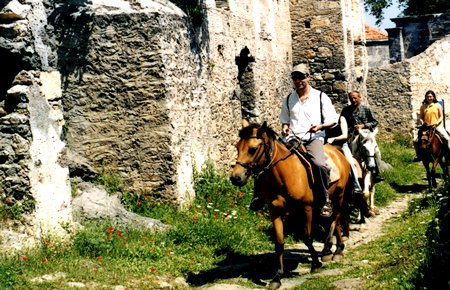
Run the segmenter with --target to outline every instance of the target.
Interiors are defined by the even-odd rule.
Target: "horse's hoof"
[[[332,255],[330,254],[328,255],[326,255],[322,256],[322,262],[328,262],[332,260]]]
[[[272,280],[269,284],[268,288],[271,289],[279,289],[281,286],[281,282],[273,281]]]
[[[334,261],[338,261],[342,260],[344,256],[342,255],[344,254],[335,254],[332,259]]]
[[[376,212],[373,210],[369,210],[367,218],[368,217],[375,217],[376,216]]]
[[[311,266],[311,273],[315,272],[315,271],[323,266],[323,264],[321,262],[317,261],[318,262],[313,262]]]

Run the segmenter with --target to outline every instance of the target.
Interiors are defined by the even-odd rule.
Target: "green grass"
[[[213,277],[217,267],[243,263],[251,263],[247,271],[252,271],[252,267],[270,271],[274,264],[272,258],[266,258],[265,253],[273,253],[272,227],[266,210],[256,213],[248,210],[253,190],[251,182],[242,188],[237,188],[231,184],[226,174],[216,171],[211,163],[207,163],[204,172],[194,174],[196,199],[184,209],[162,203],[158,196],[147,193],[133,193],[125,191],[120,181],[105,171],[96,181],[110,187],[110,191],[122,190],[122,199],[127,209],[148,217],[156,218],[169,225],[169,229],[163,232],[142,231],[114,226],[108,220],[101,223],[86,222],[82,230],[73,233],[69,242],[43,239],[39,248],[0,257],[0,289],[42,289],[69,288],[67,282],[82,282],[92,288],[112,288],[119,285],[132,289],[144,289],[159,288],[163,280],[178,288],[186,288],[185,284],[177,284],[175,277],[183,277],[188,281],[194,277],[206,283],[229,280],[220,275]],[[348,251],[343,262],[328,264],[325,268],[350,268],[345,274],[325,277],[308,277],[301,287],[305,289],[331,289],[333,281],[346,278],[361,277],[366,282],[365,289],[391,288],[391,282],[396,289],[410,288],[422,281],[424,287],[437,280],[435,273],[440,273],[439,261],[449,262],[448,256],[441,254],[448,252],[448,207],[443,207],[447,194],[441,189],[437,194],[424,196],[414,202],[406,214],[390,222],[384,229],[385,236],[366,245]],[[418,185],[424,183],[421,164],[411,162],[414,155],[404,143],[380,143],[384,160],[395,167],[392,171],[384,172],[385,181],[376,185],[376,204],[381,207],[404,194],[414,193]],[[254,281],[239,279],[240,274],[232,274],[233,282],[253,288],[262,286]],[[64,277],[40,282],[32,279],[47,274],[55,275],[64,272]],[[287,238],[286,243],[293,243],[293,238]]]

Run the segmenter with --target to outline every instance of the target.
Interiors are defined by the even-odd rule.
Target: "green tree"
[[[403,14],[405,16],[412,16],[428,14],[442,13],[446,12],[450,12],[450,0],[398,0]],[[377,24],[380,24],[383,19],[383,10],[393,5],[393,0],[364,0],[364,6],[366,11],[367,11],[377,19]]]

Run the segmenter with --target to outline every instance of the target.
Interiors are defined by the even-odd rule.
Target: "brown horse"
[[[437,181],[436,183],[435,173],[437,165],[440,164],[444,174],[444,179],[445,181],[448,174],[448,150],[446,145],[442,142],[442,138],[437,134],[435,126],[427,126],[425,125],[420,128],[419,135],[419,144],[418,157],[422,162],[425,167],[427,176],[429,191],[433,187],[437,187]],[[430,171],[429,164],[432,163],[432,167]]]
[[[230,179],[234,185],[243,186],[251,175],[256,175],[259,183],[260,192],[254,194],[262,194],[269,207],[271,219],[275,230],[275,253],[277,258],[278,268],[277,272],[270,284],[270,288],[278,288],[281,284],[281,276],[283,272],[283,262],[284,240],[282,215],[288,210],[294,208],[303,212],[303,241],[308,248],[312,258],[312,271],[322,266],[317,253],[313,246],[311,231],[313,219],[313,208],[317,208],[313,192],[313,186],[307,168],[300,160],[297,155],[288,150],[282,143],[276,140],[276,133],[264,123],[264,125],[250,124],[243,119],[242,128],[239,133],[240,139],[237,144],[238,156]],[[350,167],[343,154],[337,149],[330,145],[325,145],[325,154],[337,165],[339,177],[336,182],[332,182],[329,189],[330,197],[333,203],[334,214],[327,221],[328,235],[325,242],[325,246],[322,252],[322,260],[342,258],[344,246],[340,227],[341,209],[345,190],[349,177]],[[333,233],[336,237],[337,246],[333,256],[331,250]]]

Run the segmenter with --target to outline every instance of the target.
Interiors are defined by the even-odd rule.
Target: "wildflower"
[[[192,204],[189,204],[189,207],[192,207]]]
[[[262,230],[263,228],[263,226],[259,226],[259,229]]]
[[[147,199],[147,200],[151,198],[151,197],[147,195],[146,194],[145,199]]]
[[[100,257],[97,257],[97,260],[102,260],[102,257],[98,256]]]
[[[142,243],[144,246],[146,244],[144,240]]]
[[[112,237],[110,236],[107,237],[108,240],[112,240]]]
[[[41,260],[43,263],[47,261],[48,260],[44,258]]]
[[[7,203],[12,203],[13,202],[11,198],[9,198],[5,201],[7,201]]]
[[[209,197],[206,198],[207,201],[210,201],[213,200]]]
[[[217,214],[213,214],[213,216],[214,218],[218,218],[218,215]]]
[[[123,244],[124,245],[126,245],[128,243],[124,241]]]
[[[95,273],[97,273],[97,270],[95,269],[92,271]]]
[[[197,219],[195,217],[191,220],[196,221]]]
[[[110,226],[107,230],[108,233],[112,234],[113,232],[113,228],[111,227]]]
[[[221,210],[217,209],[214,209],[215,212],[219,212]]]
[[[24,256],[21,258],[25,261],[29,259],[25,256]]]
[[[220,190],[216,190],[216,193],[219,194],[222,192]]]
[[[151,242],[154,242],[154,239],[150,239]]]
[[[46,244],[50,244],[50,241],[49,240],[45,240],[45,242]]]
[[[144,240],[147,240],[147,237],[144,237]]]
[[[116,230],[115,232],[116,234],[120,234],[122,232],[120,230]]]
[[[141,205],[141,204],[138,200],[136,203],[137,205]]]
[[[149,249],[149,251],[152,251],[153,250],[150,246]]]
[[[246,216],[246,214],[244,213],[242,213],[242,216]]]
[[[152,273],[156,271],[153,267],[152,269],[151,267],[150,272],[152,272]]]

